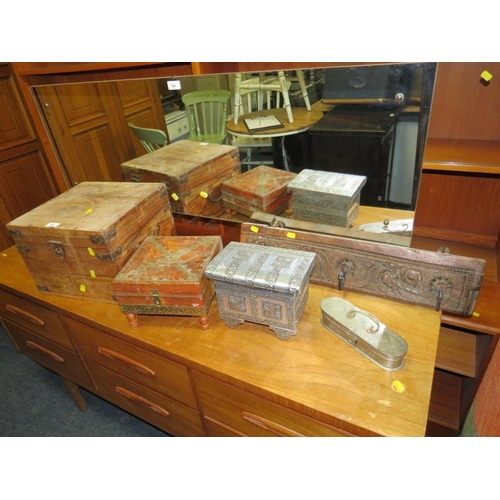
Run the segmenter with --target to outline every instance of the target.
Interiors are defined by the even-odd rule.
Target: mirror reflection
[[[409,246],[436,68],[434,63],[357,66],[256,73],[204,75],[154,80],[59,85],[39,87],[35,91],[70,185],[87,180],[122,180],[121,164],[148,152],[129,126],[124,132],[124,120],[115,118],[117,108],[125,117],[125,123],[138,127],[158,129],[165,134],[165,145],[188,139],[233,145],[239,148],[242,173],[262,165],[297,174],[306,169],[366,176],[367,181],[360,193],[359,215],[348,228],[326,228],[327,232]],[[226,97],[222,128],[210,130],[204,125],[196,124],[190,109],[192,96],[204,91]],[[293,218],[293,214],[285,213],[284,217]],[[245,220],[237,214],[236,220]],[[226,219],[230,215],[218,214]]]

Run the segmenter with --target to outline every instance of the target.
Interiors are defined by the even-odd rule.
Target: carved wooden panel
[[[327,235],[270,227],[262,225],[242,224],[241,233],[241,241],[250,243],[315,252],[317,256],[316,264],[310,279],[314,283],[331,286],[419,305],[440,309],[444,312],[461,316],[468,316],[472,314],[483,279],[485,264],[484,260],[446,254]]]

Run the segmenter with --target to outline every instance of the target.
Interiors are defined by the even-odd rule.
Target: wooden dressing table
[[[434,310],[310,284],[310,297],[296,335],[285,341],[281,340],[266,326],[246,322],[236,329],[229,328],[219,319],[216,303],[212,304],[209,316],[211,327],[206,331],[200,330],[197,317],[141,317],[138,327],[131,327],[118,306],[44,294],[38,291],[17,249],[13,247],[0,254],[0,316],[18,348],[36,361],[60,374],[67,387],[83,410],[86,406],[77,388],[81,386],[175,436],[298,436],[425,436],[441,315]],[[373,364],[324,328],[319,321],[321,300],[330,296],[339,296],[372,313],[389,327],[403,336],[409,344],[405,365],[400,371],[385,371]],[[396,379],[405,385],[405,392],[396,392],[391,386]]]

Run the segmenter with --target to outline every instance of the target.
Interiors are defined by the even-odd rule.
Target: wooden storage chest
[[[205,272],[206,276],[214,280],[220,318],[230,327],[234,328],[246,321],[268,325],[281,340],[296,334],[297,327],[307,302],[308,296],[309,277],[313,269],[316,256],[314,253],[290,249],[277,248],[236,242],[231,242],[211,261]]]
[[[261,165],[221,183],[222,202],[227,211],[234,211],[250,217],[254,211],[259,211],[278,215],[282,213],[289,207],[292,195],[287,188],[288,184],[296,177],[295,173],[288,172],[264,165]]]
[[[109,302],[113,302],[111,281],[148,235],[171,235],[176,231],[166,188],[162,183],[141,184],[124,182],[83,182],[7,224],[8,229],[34,280],[40,291],[65,296]]]
[[[188,236],[156,237],[152,236],[147,238],[115,278],[112,284],[115,298],[121,309],[125,313],[130,324],[134,327],[138,322],[137,315],[172,315],[199,316],[202,329],[208,329],[209,325],[207,316],[214,294],[214,284],[205,277],[204,273],[208,264],[222,249],[222,241],[220,236]]]
[[[301,171],[294,180],[289,183],[288,187],[293,194],[293,218],[301,220],[344,227],[349,227],[358,214],[361,189],[366,184],[366,177],[355,175],[309,170]]]
[[[121,165],[125,180],[136,182],[164,182],[168,189],[173,212],[210,216],[224,211],[223,207],[220,188],[221,183],[241,173],[239,154],[239,149],[233,146],[204,143],[187,140],[182,140],[161,148],[153,152],[128,161]]]

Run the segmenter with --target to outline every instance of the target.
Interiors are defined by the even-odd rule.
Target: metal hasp
[[[351,303],[341,298],[333,297],[322,300],[321,305],[321,323],[332,333],[336,335],[353,348],[372,362],[384,370],[393,371],[401,369],[404,365],[404,357],[408,349],[408,344],[403,338],[391,330],[370,313],[360,309]]]

